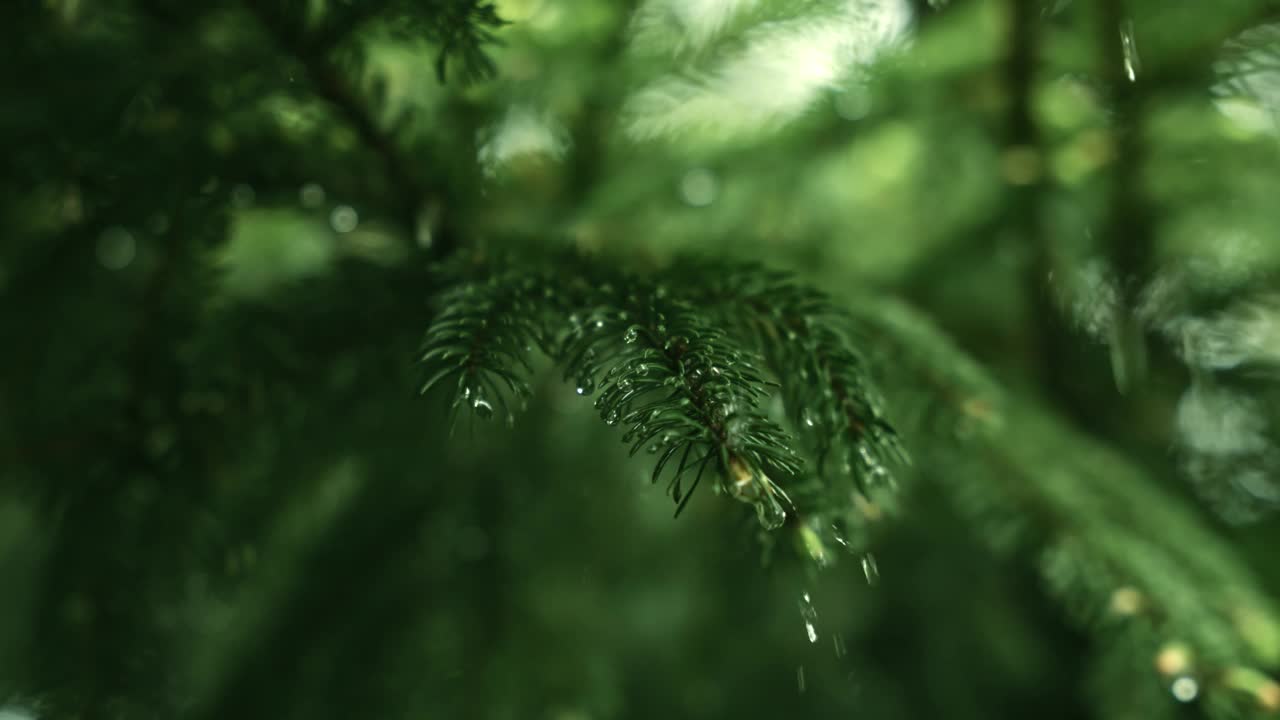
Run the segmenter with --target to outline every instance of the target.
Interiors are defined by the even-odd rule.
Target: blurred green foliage
[[[1270,0],[1170,3],[1153,0],[501,0],[44,0],[11,4],[1,24],[0,343],[0,718],[280,718],[1019,717],[1255,717],[1280,713],[1280,525],[1280,284],[1280,7]],[[912,461],[892,465],[897,492],[883,497],[831,479],[781,489],[837,505],[840,528],[795,517],[773,532],[704,484],[680,518],[651,479],[654,457],[629,458],[615,431],[541,358],[532,359],[531,394],[511,428],[464,413],[451,425],[447,388],[418,398],[422,336],[443,310],[441,291],[504,256],[540,269],[566,290],[619,272],[666,283],[693,303],[690,328],[750,326],[750,304],[710,300],[747,291],[744,261],[763,263],[831,299]],[[808,450],[804,407],[826,402],[787,370],[821,366],[802,344],[762,349],[786,391],[761,400],[760,413]]]

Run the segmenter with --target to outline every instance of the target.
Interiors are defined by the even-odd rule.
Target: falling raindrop
[[[852,546],[848,540],[837,525],[834,522],[831,527],[832,531],[832,535],[836,542],[843,547],[847,551],[852,552]]]
[[[1199,688],[1198,683],[1194,677],[1187,675],[1183,675],[1174,680],[1169,689],[1176,700],[1185,703],[1189,703],[1195,700],[1199,693]]]
[[[421,248],[426,249],[431,247],[435,241],[434,230],[438,223],[439,208],[435,206],[427,206],[419,209],[415,219],[414,235],[416,244]]]
[[[1118,312],[1111,327],[1110,356],[1114,379],[1118,392],[1125,394],[1139,383],[1146,372],[1147,360],[1146,342],[1140,322],[1131,313]]]
[[[1137,49],[1133,24],[1131,20],[1126,20],[1121,24],[1120,33],[1123,52],[1124,69],[1130,82],[1136,81],[1138,74],[1141,70],[1141,64]]]
[[[830,566],[830,559],[824,542],[815,529],[807,524],[803,524],[800,529],[801,541],[807,553],[820,570]]]
[[[806,427],[814,427],[816,423],[812,413],[809,409],[805,408],[802,413],[802,421]]]
[[[803,664],[802,665],[797,666],[797,684],[799,693],[802,694],[806,691],[805,673]]]
[[[340,233],[348,233],[354,230],[358,224],[358,215],[355,209],[347,205],[339,205],[333,209],[330,215],[330,224],[334,231]]]
[[[836,658],[843,658],[847,653],[847,649],[843,637],[840,633],[833,633],[832,637],[835,655]]]
[[[134,259],[136,255],[136,242],[134,236],[125,228],[118,226],[113,226],[103,231],[98,240],[96,250],[98,260],[104,267],[110,270],[121,270],[128,266]]]
[[[864,575],[868,584],[874,586],[879,582],[880,575],[876,559],[871,552],[864,554],[861,560],[861,564]]]
[[[807,637],[810,643],[816,643],[818,636],[816,628],[817,616],[816,610],[812,602],[810,594],[807,591],[802,593],[802,597],[799,605],[801,616],[804,622]]]

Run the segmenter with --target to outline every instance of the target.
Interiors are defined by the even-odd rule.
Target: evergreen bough
[[[568,211],[554,198],[522,203],[517,234],[509,214],[489,218],[474,159],[439,138],[470,137],[503,107],[468,82],[502,76],[493,52],[506,24],[493,4],[471,0],[337,2],[116,0],[91,4],[57,0],[11,7],[0,39],[11,52],[0,135],[9,165],[1,204],[13,240],[0,253],[0,319],[10,342],[0,362],[0,455],[5,467],[0,548],[7,589],[0,599],[0,715],[9,697],[55,716],[277,716],[402,709],[372,681],[329,687],[322,681],[353,656],[399,672],[417,656],[376,640],[383,615],[423,623],[422,636],[447,636],[433,620],[465,615],[445,598],[423,615],[418,603],[456,578],[418,567],[421,525],[454,523],[403,460],[423,442],[415,423],[384,422],[392,411],[420,420],[419,403],[394,403],[412,384],[443,397],[450,422],[509,420],[537,401],[546,358],[666,487],[680,515],[703,482],[754,507],[764,538],[786,537],[821,570],[844,544],[865,554],[899,483],[916,496],[944,496],[994,553],[1029,566],[1075,625],[1092,630],[1090,683],[1105,717],[1170,715],[1172,694],[1222,718],[1280,711],[1280,615],[1253,567],[1148,467],[1081,429],[1101,413],[1071,390],[1071,354],[1042,329],[1045,399],[994,376],[921,316],[878,292],[828,294],[792,272],[664,250],[658,263],[624,241],[599,251],[601,226],[626,237],[653,214],[618,211],[686,158],[629,157],[635,171],[600,177],[610,149],[595,134],[611,107],[629,139],[699,137],[691,162],[740,171],[747,197],[769,197],[786,183],[819,190],[854,150],[880,143],[887,161],[858,181],[899,190],[921,132],[963,138],[940,147],[969,184],[974,159],[958,148],[998,125],[983,162],[998,164],[996,189],[936,209],[968,224],[922,221],[938,256],[900,284],[908,289],[946,285],[939,268],[1015,237],[1038,282],[1095,250],[1109,265],[1095,298],[1067,289],[1067,308],[1093,310],[1079,324],[1109,341],[1117,384],[1135,393],[1156,333],[1175,341],[1201,387],[1237,384],[1269,399],[1275,352],[1260,342],[1229,362],[1194,344],[1186,314],[1267,328],[1266,302],[1234,301],[1274,286],[1276,253],[1256,253],[1258,269],[1161,275],[1160,263],[1187,260],[1161,241],[1156,214],[1184,240],[1222,211],[1200,197],[1234,193],[1245,230],[1264,233],[1275,169],[1248,137],[1222,139],[1197,117],[1208,96],[1266,104],[1274,7],[1242,0],[1212,13],[1140,2],[1056,4],[1045,13],[1025,2],[915,3],[918,63],[909,54],[870,65],[904,29],[901,18],[875,26],[870,4],[723,1],[702,16],[668,0],[644,0],[634,16],[602,10],[612,35],[589,49],[600,63],[564,182],[586,209]],[[282,279],[266,301],[226,258],[247,206],[287,206],[316,181],[392,229],[364,238],[322,278]],[[373,50],[383,43],[428,44],[433,76],[452,85],[434,98],[439,137],[412,127],[412,105],[393,107]],[[817,58],[779,98],[761,98],[740,81],[778,72],[778,53],[800,47],[859,59],[854,71]],[[498,472],[445,492],[495,537],[502,529],[503,489]],[[1184,173],[1183,156],[1238,159],[1206,189],[1148,180]],[[503,570],[491,560],[469,578],[492,642]],[[816,200],[808,211],[760,233],[825,234],[842,219]],[[1039,64],[1081,73],[1090,42],[1106,65],[1096,78],[1044,82]],[[272,694],[273,672],[343,698],[293,701]],[[977,88],[980,121],[952,112],[957,77]],[[840,120],[794,116],[836,85]],[[529,234],[575,239],[586,251],[519,249]],[[727,234],[701,217],[668,225],[675,237]],[[956,29],[994,33],[1000,42],[956,52]],[[857,100],[871,91],[912,111],[906,121]],[[1047,327],[1058,312],[1035,286],[1033,303]],[[1063,94],[1102,99],[1077,112],[1062,110]],[[485,534],[470,526],[468,552],[483,557]],[[1196,119],[1197,132],[1174,133],[1178,111]],[[326,645],[314,627],[352,627]],[[865,49],[843,39],[871,23]],[[747,141],[779,136],[778,155]],[[318,648],[306,663],[290,668],[300,646]],[[1051,243],[1076,229],[1092,243]],[[431,697],[414,706],[438,714],[447,706]],[[1101,224],[1097,236],[1078,227],[1084,214]],[[363,484],[362,471],[399,481]],[[1273,465],[1253,455],[1222,463]],[[429,312],[405,300],[429,293]],[[931,170],[925,192],[945,193]],[[1078,188],[1096,171],[1098,193]],[[918,99],[895,87],[928,86]],[[623,98],[623,77],[642,89]]]

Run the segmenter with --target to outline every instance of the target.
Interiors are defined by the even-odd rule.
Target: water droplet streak
[[[801,615],[804,622],[807,637],[810,643],[816,643],[818,636],[816,628],[817,616],[816,608],[813,605],[809,592],[803,592],[799,606]]]
[[[1129,82],[1135,82],[1138,74],[1141,70],[1141,64],[1137,49],[1133,24],[1131,20],[1126,20],[1121,24],[1120,31],[1123,54],[1124,69]]]
[[[868,552],[862,556],[861,564],[867,583],[872,586],[878,584],[880,578],[880,574],[875,556]]]

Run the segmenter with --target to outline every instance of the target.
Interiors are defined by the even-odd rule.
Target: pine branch
[[[920,427],[923,466],[948,470],[919,479],[943,489],[972,521],[983,525],[986,540],[1001,552],[1030,551],[1036,555],[1048,592],[1064,605],[1076,622],[1096,630],[1100,638],[1113,643],[1132,636],[1135,649],[1148,655],[1132,666],[1167,674],[1169,680],[1186,675],[1228,706],[1269,707],[1280,687],[1260,671],[1280,669],[1280,614],[1230,548],[1134,465],[1040,409],[1004,396],[983,372],[923,320],[893,303],[864,298],[858,302],[858,321],[874,341],[873,365],[882,379],[897,388],[918,388],[917,412],[897,412],[898,417],[913,416]],[[914,404],[906,391],[895,395],[895,409],[904,410]],[[1176,663],[1167,656],[1175,649],[1180,657]]]
[[[546,277],[506,265],[485,276],[457,281],[442,292],[438,302],[442,308],[430,329],[420,357],[427,376],[420,389],[424,395],[439,383],[453,382],[450,416],[455,422],[458,409],[466,403],[482,420],[491,417],[497,403],[500,414],[510,422],[514,421],[513,401],[524,402],[531,393],[527,377],[531,371],[530,352],[534,344],[546,350],[548,341],[544,316],[555,308],[546,302],[552,299]],[[459,261],[442,267],[443,274],[468,272]]]
[[[482,268],[483,277],[463,282],[442,297],[444,309],[428,331],[423,357],[428,377],[422,391],[456,378],[451,408],[469,404],[482,419],[492,415],[492,397],[510,414],[508,395],[528,395],[528,351],[536,344],[564,368],[566,379],[574,379],[580,396],[600,391],[594,404],[606,424],[626,426],[622,439],[631,445],[632,456],[645,447],[658,456],[652,475],[655,484],[669,467],[675,467],[667,486],[680,514],[708,470],[713,469],[722,477],[721,490],[755,507],[762,525],[771,529],[783,524],[789,499],[773,478],[790,478],[800,474],[801,464],[786,433],[758,409],[767,394],[766,383],[755,367],[755,357],[686,298],[659,282],[613,271],[587,261],[569,260],[552,269]]]
[[[601,392],[595,403],[606,423],[628,425],[622,440],[632,443],[631,455],[646,447],[661,454],[652,476],[655,483],[672,458],[681,457],[668,487],[681,512],[709,465],[714,463],[727,479],[723,488],[736,498],[755,505],[762,526],[771,529],[781,526],[786,514],[779,499],[788,500],[771,476],[794,476],[801,466],[783,430],[758,412],[759,401],[766,396],[765,382],[755,369],[752,356],[736,346],[722,329],[714,326],[687,301],[674,296],[665,285],[624,277],[620,283],[605,286],[600,300],[571,331],[561,356],[568,377],[577,377],[579,394],[587,394],[601,377]],[[694,466],[698,468],[687,493],[682,488],[683,478]]]
[[[391,133],[381,127],[368,100],[362,97],[330,56],[333,49],[362,26],[381,18],[405,32],[436,39],[442,46],[436,66],[443,81],[448,57],[459,56],[468,80],[491,76],[495,69],[484,51],[484,47],[497,41],[490,30],[504,24],[490,4],[473,0],[452,0],[432,4],[428,10],[415,3],[390,1],[363,3],[336,10],[318,30],[308,34],[299,18],[290,18],[269,2],[243,2],[243,7],[254,17],[279,49],[298,60],[314,92],[334,109],[381,162],[387,174],[401,224],[412,234],[416,232],[423,208],[440,206],[447,196],[447,185],[426,179],[416,172]],[[430,251],[436,259],[449,256],[458,242],[447,221],[437,218]]]
[[[327,55],[328,47],[317,45],[308,41],[300,25],[286,17],[272,7],[271,3],[250,1],[242,4],[280,49],[298,61],[315,93],[326,102],[347,122],[364,144],[380,158],[392,186],[401,221],[411,232],[415,226],[420,208],[439,194],[438,189],[421,182],[409,168],[393,138],[380,127],[369,105],[351,86],[338,67]],[[442,255],[451,251],[442,242],[433,245],[435,252]]]
[[[769,369],[779,380],[785,405],[794,425],[814,442],[818,475],[823,475],[833,455],[842,474],[854,476],[864,492],[893,483],[887,466],[909,460],[895,430],[884,414],[883,402],[872,385],[868,367],[845,335],[851,320],[826,295],[797,283],[787,274],[749,265],[718,267],[696,265],[695,274],[715,279],[707,289],[707,299],[725,321],[737,327],[763,356]]]

